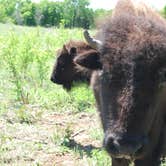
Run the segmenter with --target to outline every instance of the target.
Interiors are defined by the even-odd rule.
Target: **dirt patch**
[[[74,113],[70,112],[64,113],[55,113],[51,112],[49,113],[45,111],[42,115],[40,119],[31,124],[23,123],[18,123],[18,122],[12,113],[12,119],[9,118],[10,113],[5,115],[0,118],[0,135],[1,139],[0,144],[3,151],[0,156],[0,163],[7,164],[7,165],[14,164],[19,165],[38,164],[44,166],[51,166],[58,165],[56,166],[77,165],[82,165],[82,163],[84,156],[90,156],[91,150],[101,148],[101,140],[94,139],[91,135],[90,130],[100,128],[100,122],[96,113]]]

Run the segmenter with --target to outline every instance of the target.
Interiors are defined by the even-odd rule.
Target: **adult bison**
[[[151,9],[144,5],[137,5],[129,0],[122,0],[118,2],[111,18],[107,19],[104,24],[102,24],[100,28],[98,41],[92,39],[89,35],[87,31],[85,31],[85,37],[89,44],[95,45],[100,55],[100,62],[102,65],[102,69],[97,68],[99,61],[94,60],[89,61],[90,57],[88,56],[82,57],[76,56],[74,62],[90,69],[92,64],[94,69],[99,71],[93,73],[91,84],[93,89],[101,119],[104,131],[104,146],[105,148],[112,158],[112,166],[128,166],[133,161],[136,166],[159,166],[161,158],[166,156],[166,89],[165,85],[166,79],[166,21]]]
[[[68,90],[70,90],[73,85],[72,83],[75,81],[76,82],[81,81],[85,81],[88,83],[89,83],[92,72],[92,70],[87,70],[78,68],[76,64],[74,64],[73,59],[77,56],[85,56],[92,55],[89,57],[99,57],[98,52],[91,47],[91,46],[84,42],[80,41],[71,41],[67,43],[66,43],[61,50],[58,51],[58,53],[56,61],[54,65],[53,70],[51,77],[51,81],[55,83],[63,85],[64,88]]]

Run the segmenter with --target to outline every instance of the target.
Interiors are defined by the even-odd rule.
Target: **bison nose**
[[[59,84],[60,84],[60,83],[56,77],[57,76],[51,76],[50,80],[54,83]]]
[[[62,80],[59,80],[61,79],[57,76],[51,76],[50,80],[54,83],[62,85],[60,84],[63,84]]]
[[[55,81],[54,77],[51,76],[50,80],[55,83]]]
[[[130,157],[136,154],[140,151],[141,153],[141,150],[144,144],[145,144],[145,140],[144,137],[127,136],[117,134],[115,135],[109,135],[105,137],[104,142],[104,147],[105,147],[107,152],[110,154],[114,155],[116,158],[116,156],[125,157]]]

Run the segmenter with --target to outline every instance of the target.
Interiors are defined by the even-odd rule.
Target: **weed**
[[[27,107],[24,105],[22,106],[18,109],[16,111],[16,115],[18,119],[18,120],[20,123],[24,123],[31,124],[35,122],[35,118],[28,109],[28,107]]]

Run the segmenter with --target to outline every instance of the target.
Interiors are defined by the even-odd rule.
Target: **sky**
[[[117,2],[117,0],[90,0],[90,4],[91,2],[90,7],[91,7],[95,9],[100,8],[109,9],[113,9],[115,6]],[[164,0],[144,0],[145,3],[155,8],[156,9],[162,9],[165,5],[166,7],[166,1]]]

